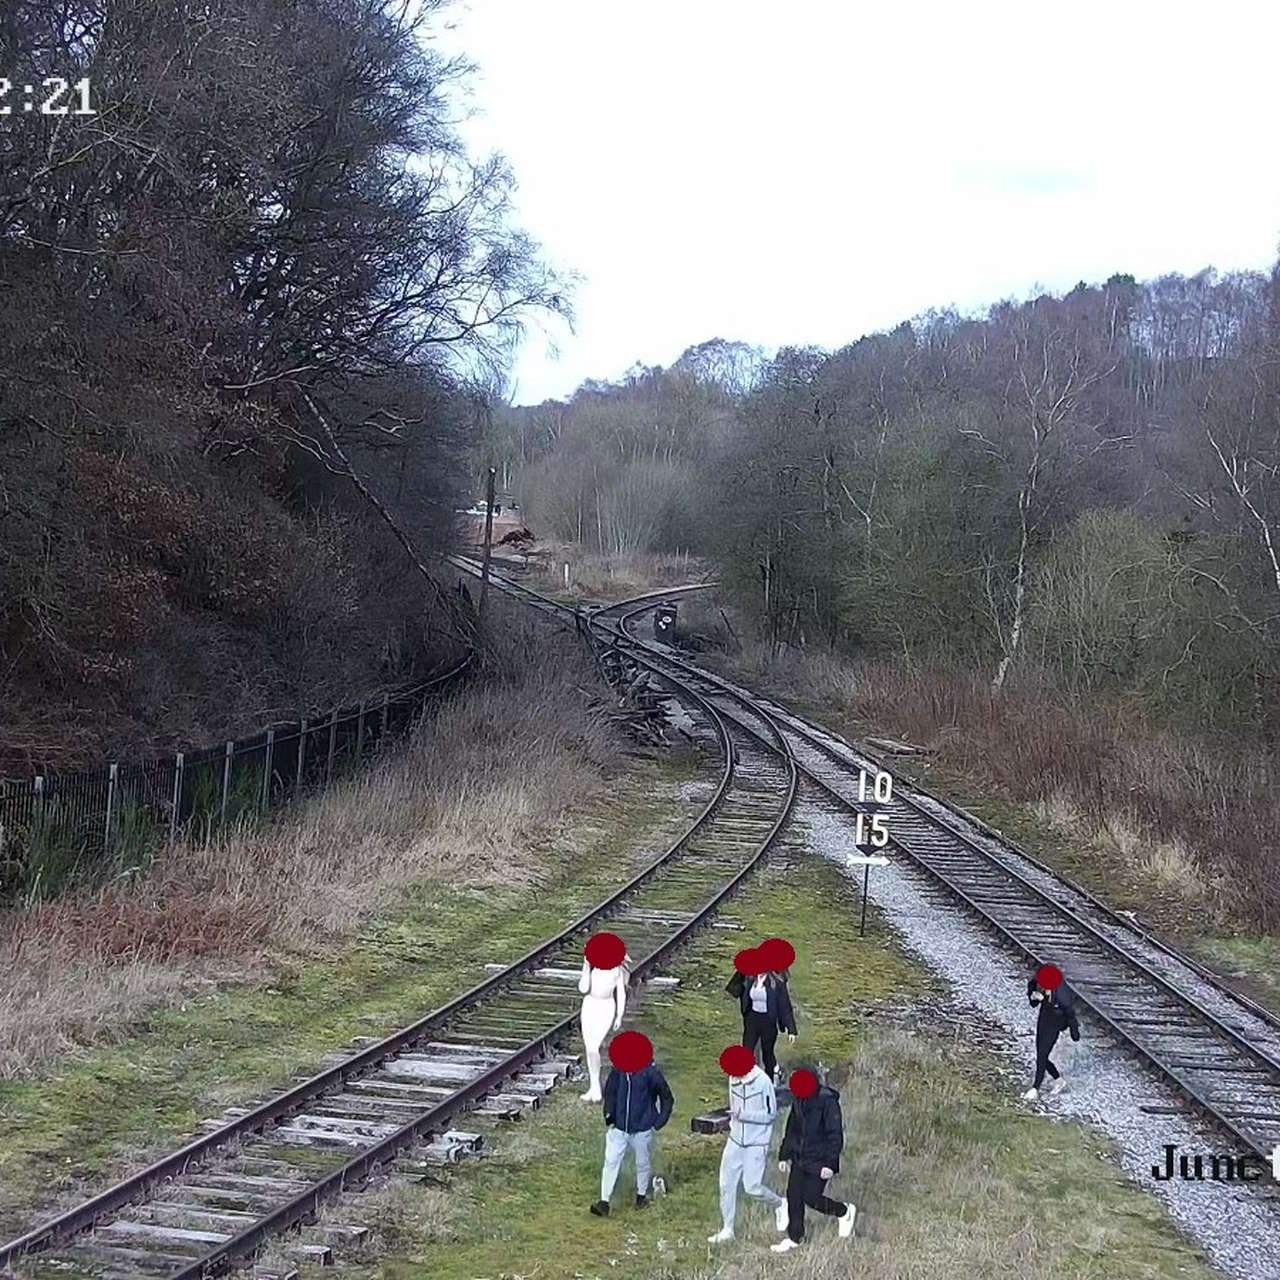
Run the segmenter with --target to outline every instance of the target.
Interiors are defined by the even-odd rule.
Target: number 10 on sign
[[[884,815],[880,814],[867,815],[858,811],[855,821],[855,845],[861,847],[869,843],[876,848],[883,848],[889,843],[889,833]],[[892,778],[887,772],[877,771],[873,784],[873,797],[877,805],[886,805],[892,800]],[[863,803],[867,802],[867,773],[859,771],[858,801]]]

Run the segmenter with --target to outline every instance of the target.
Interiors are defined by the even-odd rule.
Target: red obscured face
[[[727,1046],[720,1055],[719,1062],[722,1070],[731,1077],[740,1078],[749,1074],[755,1065],[755,1058],[752,1050],[741,1044]]]
[[[653,1047],[648,1037],[638,1031],[628,1030],[617,1034],[609,1045],[609,1060],[615,1068],[625,1072],[635,1072],[649,1065],[653,1059]]]
[[[601,932],[593,935],[588,939],[584,949],[584,955],[587,961],[596,968],[607,969],[615,968],[621,964],[626,954],[625,945],[620,937],[610,932]]]
[[[791,1073],[789,1080],[789,1087],[793,1097],[802,1099],[812,1097],[818,1089],[818,1081],[816,1076],[813,1072],[806,1069],[799,1069]]]

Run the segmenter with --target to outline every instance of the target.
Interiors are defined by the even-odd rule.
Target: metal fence
[[[145,849],[187,834],[204,840],[228,824],[261,814],[298,794],[327,785],[337,773],[369,756],[386,740],[406,731],[433,697],[468,668],[468,658],[424,683],[351,706],[336,708],[316,718],[275,724],[250,737],[143,763],[112,763],[102,769],[0,782],[0,898],[17,891],[38,892],[41,885],[29,883],[33,866],[49,888],[71,875],[114,866],[121,852]]]

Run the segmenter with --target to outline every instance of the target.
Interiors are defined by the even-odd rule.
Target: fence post
[[[326,763],[325,784],[327,788],[331,780],[336,741],[336,731],[338,715],[338,710],[335,706],[330,717],[327,759]]]
[[[115,762],[109,766],[108,789],[104,832],[104,855],[109,855],[110,851],[112,832],[113,813],[118,771],[118,766]]]
[[[304,717],[300,722],[299,743],[297,757],[295,791],[300,791],[302,783],[303,775],[308,721]]]
[[[183,773],[184,775],[184,753],[180,752],[176,754],[172,802],[169,835],[169,842],[171,846],[176,843],[177,831],[180,819]]]
[[[357,761],[361,761],[363,757],[365,704],[362,700],[359,705],[357,721],[357,740],[356,749]]]
[[[234,741],[227,741],[225,748],[223,778],[220,817],[220,825],[225,826],[226,822],[229,787],[231,777],[234,749]]]
[[[43,775],[39,775],[34,778],[33,785],[37,818],[40,827],[43,831],[45,812],[44,813],[45,779]]]
[[[384,739],[387,733],[388,721],[389,694],[384,691],[381,710],[381,731],[380,738]]]
[[[264,815],[268,808],[270,791],[270,782],[272,774],[274,743],[274,728],[269,728],[266,732],[266,737],[264,771],[260,807],[261,811]]]

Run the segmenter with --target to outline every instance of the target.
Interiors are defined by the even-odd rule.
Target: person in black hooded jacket
[[[1024,1100],[1037,1100],[1046,1072],[1055,1082],[1060,1081],[1060,1072],[1049,1058],[1062,1031],[1069,1028],[1072,1041],[1079,1042],[1080,1030],[1074,1006],[1074,995],[1064,982],[1062,972],[1054,965],[1042,965],[1028,982],[1027,995],[1032,1007],[1039,1006],[1036,1031],[1036,1066],[1033,1086],[1022,1095]]]
[[[804,1239],[804,1211],[806,1206],[824,1214],[837,1217],[840,1237],[852,1235],[857,1207],[826,1197],[826,1184],[838,1173],[844,1138],[839,1095],[835,1089],[819,1083],[815,1073],[805,1067],[792,1073],[789,1084],[793,1099],[779,1152],[779,1168],[787,1174],[787,1238],[770,1248],[775,1252],[785,1252],[798,1246]]]

